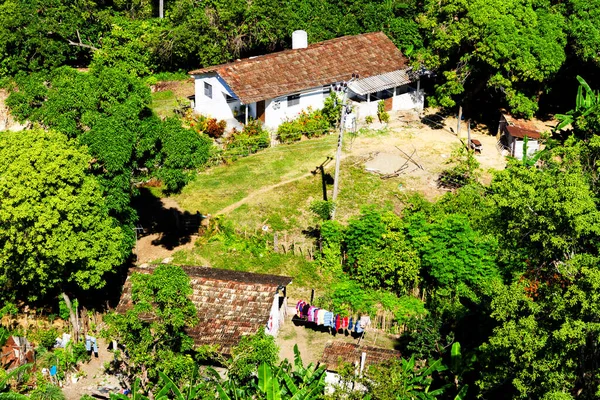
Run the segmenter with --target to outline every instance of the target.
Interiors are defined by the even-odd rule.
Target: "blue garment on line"
[[[94,353],[98,353],[98,348],[97,341],[95,337],[88,336],[86,335],[85,343],[86,351],[90,352],[93,346]]]
[[[364,331],[360,323],[360,321],[356,321],[355,326],[355,332],[358,333],[362,333]]]
[[[324,314],[324,324],[322,325],[329,327],[334,327],[334,316],[333,312],[326,311]]]
[[[352,331],[353,327],[354,327],[353,318],[354,317],[350,317],[348,327],[347,329],[350,331]]]

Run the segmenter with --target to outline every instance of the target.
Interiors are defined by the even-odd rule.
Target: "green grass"
[[[163,117],[169,117],[174,115],[173,109],[177,107],[177,100],[175,94],[171,91],[161,91],[152,93],[152,99],[151,108],[158,116]]]
[[[213,214],[263,188],[289,180],[296,179],[308,174],[328,156],[334,156],[336,141],[336,137],[333,135],[325,137],[267,149],[251,156],[239,159],[231,164],[217,166],[199,175],[189,184],[184,189],[180,195],[176,196],[176,200],[183,208],[192,212],[198,211]],[[266,199],[270,194],[266,192],[264,198],[260,195],[255,199],[262,203],[266,210],[270,207]]]
[[[230,239],[220,237],[216,240],[212,240],[207,243],[198,242],[192,251],[181,251],[174,253],[173,263],[183,265],[210,265],[211,267],[241,271],[289,276],[293,278],[293,284],[290,288],[289,294],[294,297],[305,297],[310,294],[310,288],[325,289],[330,279],[322,275],[316,264],[298,255],[278,253],[273,252],[268,246],[272,246],[272,239],[267,234],[263,240],[255,235],[252,239],[245,239],[241,236]]]

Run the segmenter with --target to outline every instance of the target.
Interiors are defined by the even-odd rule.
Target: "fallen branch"
[[[99,50],[99,49],[91,45],[85,44],[82,42],[79,31],[77,29],[76,31],[79,42],[73,42],[72,40],[68,39],[68,41],[69,45],[81,47],[88,48],[95,51]]]

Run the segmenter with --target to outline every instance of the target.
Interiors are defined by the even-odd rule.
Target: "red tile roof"
[[[514,137],[519,138],[523,138],[526,136],[530,139],[536,140],[540,138],[541,134],[539,128],[531,121],[524,120],[515,118],[506,114],[502,114],[507,123],[505,127],[509,134]]]
[[[385,349],[371,346],[360,346],[356,344],[344,342],[334,342],[326,344],[320,363],[326,365],[326,369],[330,371],[339,371],[343,364],[347,363],[360,366],[360,362],[362,353],[366,352],[365,367],[373,365],[381,364],[393,359],[399,359],[402,354],[398,351],[389,349]]]
[[[380,32],[352,36],[348,36],[312,44],[303,49],[294,49],[246,59],[226,64],[208,67],[188,72],[193,75],[216,73],[224,80],[243,103],[247,104],[262,100],[275,98],[284,95],[296,93],[303,90],[350,79],[353,73],[357,73],[364,78],[407,68],[408,60],[386,35]]]
[[[193,338],[196,345],[216,344],[220,345],[220,352],[229,354],[232,346],[236,345],[242,336],[255,333],[261,328],[266,326],[275,294],[279,285],[286,286],[291,283],[292,278],[283,276],[243,272],[203,267],[186,266],[182,267],[190,277],[193,291],[191,298],[197,309],[199,322],[196,326],[188,330],[188,334]],[[117,310],[120,314],[132,307],[130,275],[135,272],[149,274],[157,267],[153,266],[134,268],[130,269]]]

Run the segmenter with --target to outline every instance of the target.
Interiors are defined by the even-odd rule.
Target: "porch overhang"
[[[412,82],[411,75],[407,70],[397,70],[391,72],[360,79],[351,82],[349,85],[350,90],[359,95],[365,95],[371,93],[377,92],[408,84]]]

